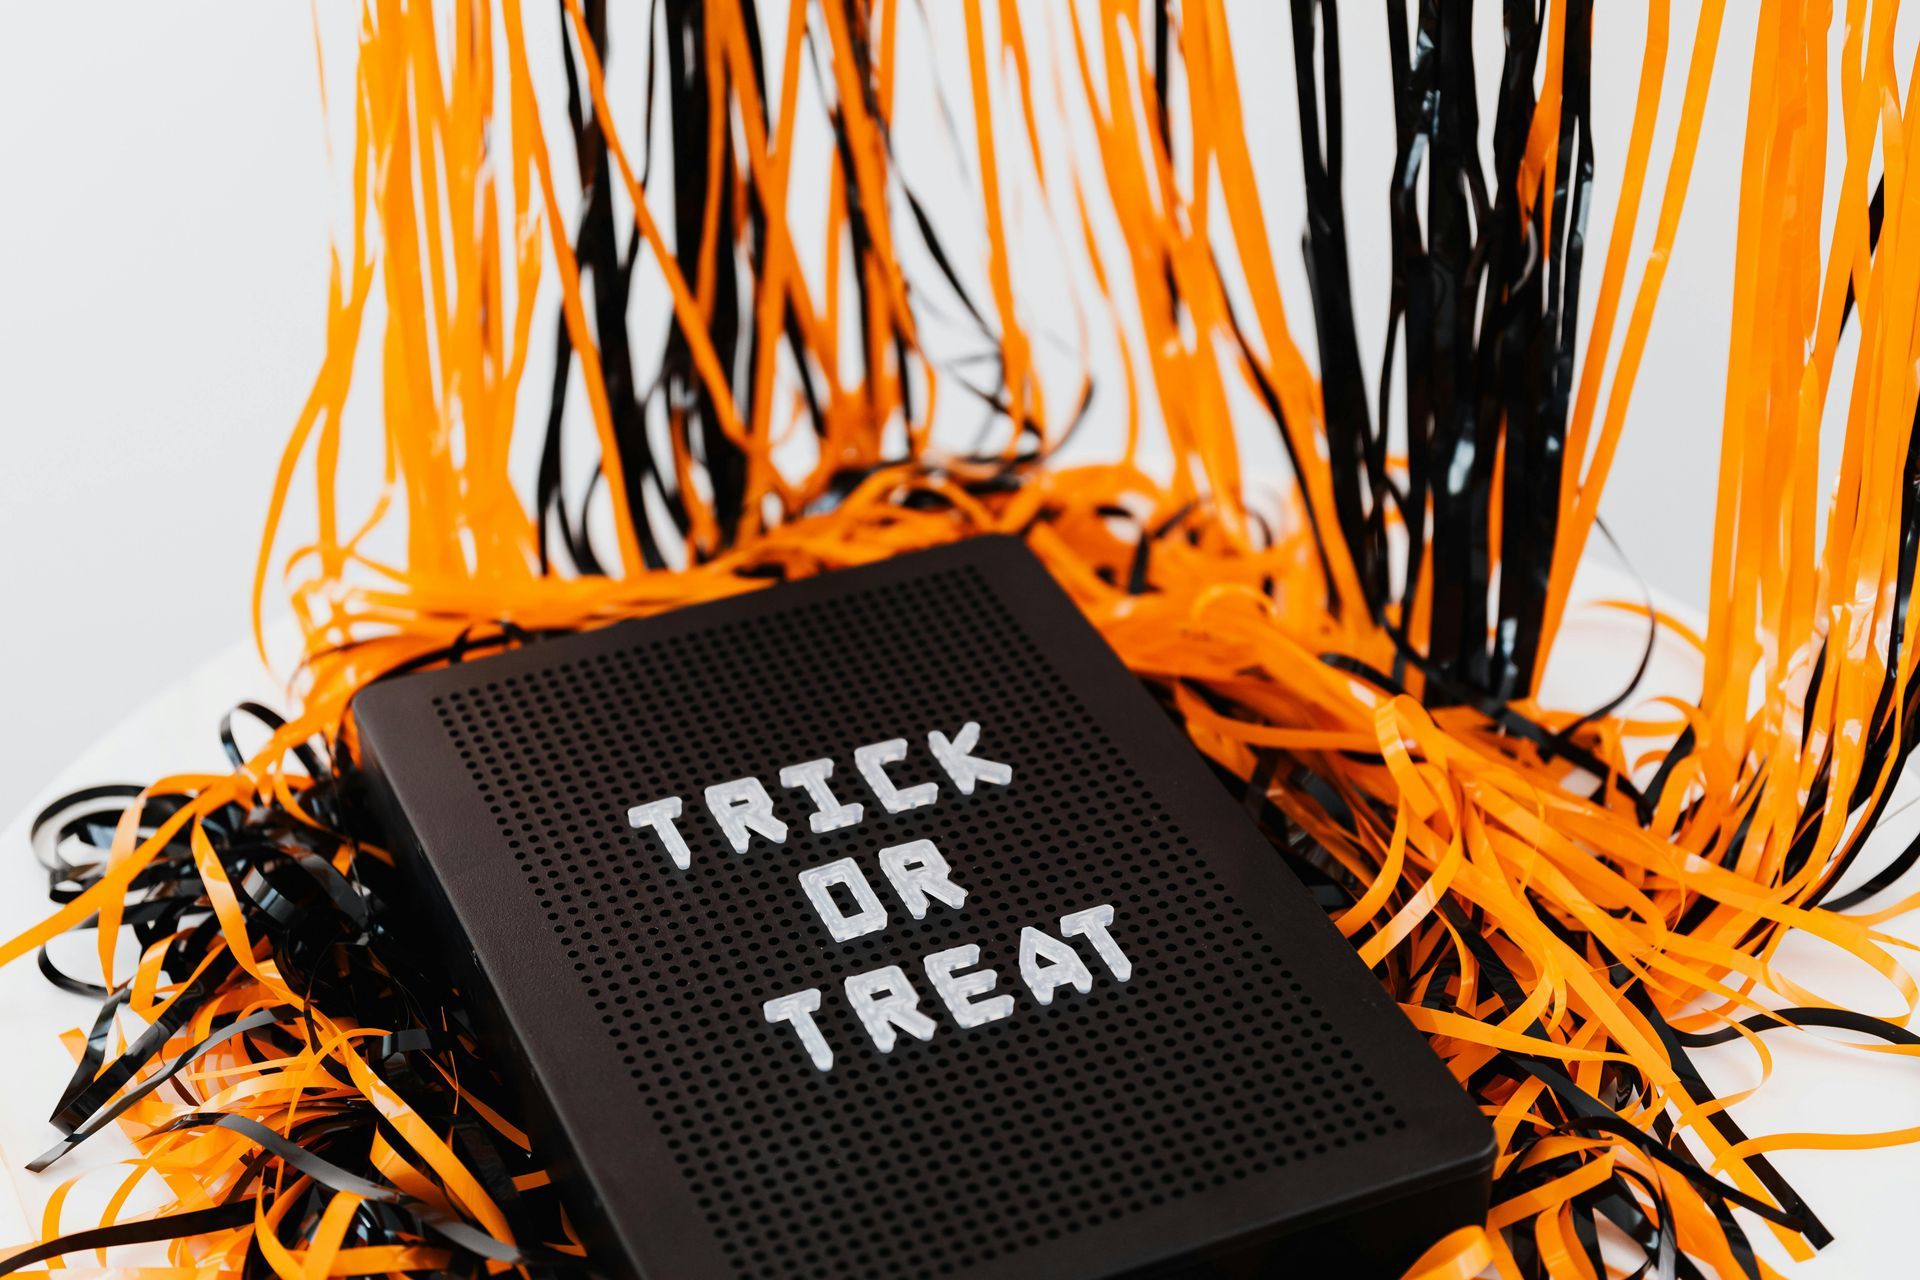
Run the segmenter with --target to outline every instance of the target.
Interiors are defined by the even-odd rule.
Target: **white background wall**
[[[79,7],[11,5],[0,16],[0,817],[15,811],[61,764],[147,694],[245,632],[256,539],[274,465],[322,352],[329,224],[340,188],[329,171],[316,69],[315,28],[330,59],[350,57],[355,6],[209,0],[161,7],[118,0]],[[1742,112],[1753,19],[1732,5],[1688,215],[1604,512],[1640,571],[1659,589],[1697,603],[1706,589]],[[1346,194],[1356,244],[1385,245],[1384,183],[1390,153],[1384,46],[1373,5],[1345,7],[1349,155]],[[1291,193],[1295,129],[1284,5],[1243,4],[1242,76],[1259,105],[1255,154],[1274,156],[1270,192]],[[1603,246],[1638,73],[1642,15],[1609,3],[1600,19],[1596,94],[1600,176],[1592,243]],[[1270,209],[1297,313],[1306,315],[1296,249],[1301,222],[1296,195]],[[1665,114],[1675,115],[1694,19],[1676,3]],[[1356,289],[1383,315],[1386,255],[1356,254]],[[538,0],[529,6],[538,62],[555,25]],[[336,128],[344,125],[340,67],[328,66]],[[1362,337],[1369,365],[1381,347],[1377,326]],[[221,708],[206,708],[209,736]]]

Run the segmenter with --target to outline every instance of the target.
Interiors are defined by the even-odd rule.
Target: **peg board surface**
[[[355,704],[370,767],[482,996],[610,1271],[657,1276],[826,1277],[1099,1276],[1172,1265],[1173,1260],[1484,1171],[1490,1138],[1476,1113],[1173,726],[1018,542],[981,539],[374,686]],[[1133,972],[1120,983],[1081,941],[1092,990],[1063,989],[1044,1008],[1019,981],[1020,931],[1105,902]],[[845,977],[891,963],[908,972],[937,1032],[878,1053],[840,992]],[[798,872],[846,856],[863,866],[890,912],[884,930],[836,943],[800,891]],[[923,956],[972,941],[1017,1007],[1006,1018],[962,1029],[924,979]],[[876,868],[882,847],[930,839],[969,896],[912,921]],[[701,801],[709,783],[760,777],[789,833],[735,854]],[[940,785],[934,804],[888,814],[854,770],[855,747],[898,736],[911,745],[891,777]],[[960,794],[927,747],[928,730],[954,735],[966,721],[982,726],[974,754],[1012,767],[1012,781]],[[782,766],[831,757],[835,794],[866,808],[860,823],[815,835],[806,793],[777,785]],[[813,1069],[790,1027],[766,1021],[762,1001],[808,986],[823,992],[816,1022],[835,1052],[831,1071]],[[652,831],[629,826],[630,805],[680,795],[689,869],[677,869]]]

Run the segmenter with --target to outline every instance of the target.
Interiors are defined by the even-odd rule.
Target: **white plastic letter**
[[[1043,1006],[1050,1005],[1058,988],[1071,984],[1080,994],[1089,993],[1092,983],[1091,974],[1072,946],[1036,928],[1030,926],[1023,928],[1020,941],[1019,964],[1022,979],[1036,1000]]]
[[[852,975],[844,980],[846,996],[876,1047],[882,1053],[891,1052],[897,1040],[896,1027],[922,1041],[931,1040],[937,1023],[919,1010],[917,997],[904,971],[896,964],[871,971]]]
[[[1061,917],[1060,930],[1064,936],[1087,936],[1100,958],[1116,980],[1124,983],[1131,977],[1132,969],[1131,963],[1107,931],[1114,919],[1114,908],[1108,904],[1103,904]]]
[[[834,1062],[831,1049],[812,1016],[821,1006],[821,994],[818,988],[810,988],[767,1000],[763,1006],[763,1013],[768,1024],[787,1023],[792,1026],[815,1068],[822,1072],[830,1071]]]
[[[971,754],[980,737],[980,724],[968,720],[951,741],[938,729],[928,732],[928,744],[931,752],[964,796],[972,794],[978,782],[987,782],[1002,786],[1009,785],[1013,770],[1006,764],[979,758]]]
[[[889,813],[897,813],[933,803],[938,797],[938,786],[932,782],[924,782],[903,789],[896,787],[885,771],[885,765],[903,760],[907,754],[907,743],[903,737],[858,747],[855,752],[856,769]]]
[[[816,834],[822,834],[860,823],[865,813],[861,803],[844,804],[834,795],[826,781],[833,771],[833,760],[817,759],[783,768],[778,776],[782,787],[805,790],[816,807],[816,811],[808,817],[810,830]]]
[[[925,970],[936,991],[959,1026],[969,1028],[1008,1017],[1014,1011],[1015,1003],[1012,997],[1005,994],[984,998],[998,983],[998,974],[990,968],[974,968],[979,962],[979,947],[975,944],[967,944],[928,955],[924,961]],[[973,969],[971,973],[957,974],[960,969]]]
[[[756,776],[711,785],[705,789],[705,799],[710,812],[736,853],[744,854],[748,849],[751,833],[755,832],[776,843],[784,843],[787,835],[787,825],[773,813],[772,801],[764,786]]]
[[[677,868],[684,871],[690,868],[690,850],[674,823],[683,810],[681,797],[674,796],[631,807],[626,814],[629,824],[633,829],[652,828]]]
[[[879,861],[895,892],[915,920],[925,919],[928,909],[928,898],[935,898],[956,911],[965,903],[966,890],[950,879],[950,866],[931,841],[921,839],[880,850]]]
[[[801,872],[799,880],[805,894],[819,918],[837,942],[848,942],[886,927],[887,913],[854,858],[849,857]],[[835,883],[847,886],[860,910],[854,915],[845,915],[830,891]]]

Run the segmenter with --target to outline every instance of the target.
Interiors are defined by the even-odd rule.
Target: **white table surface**
[[[27,959],[0,970],[0,1032],[8,1050],[0,1068],[0,1152],[11,1194],[0,1194],[0,1249],[37,1238],[40,1209],[61,1179],[94,1170],[69,1199],[67,1230],[92,1224],[84,1217],[119,1181],[113,1164],[132,1150],[117,1130],[101,1134],[44,1176],[25,1173],[24,1164],[59,1136],[45,1118],[72,1068],[57,1034],[91,1022],[93,1003],[50,987]],[[28,848],[28,824],[43,802],[73,788],[104,782],[145,782],[170,771],[225,769],[216,729],[222,712],[244,697],[283,706],[280,684],[262,668],[249,638],[239,641],[154,697],[64,769],[33,805],[0,832],[0,931],[12,936],[46,911],[44,879]],[[1834,1233],[1837,1241],[1810,1263],[1788,1269],[1788,1276],[1821,1280],[1913,1274],[1913,1194],[1920,1185],[1920,1144],[1865,1152],[1782,1152],[1775,1162]],[[1920,1061],[1845,1049],[1808,1034],[1774,1031],[1767,1039],[1776,1061],[1769,1086],[1734,1112],[1749,1134],[1791,1131],[1857,1132],[1920,1125]],[[1632,673],[1645,636],[1643,621],[1584,607],[1573,612],[1544,689],[1546,700],[1576,707],[1604,700]],[[1795,979],[1834,1000],[1880,1014],[1894,1013],[1886,987],[1823,944],[1799,936],[1782,946],[1782,966]],[[1678,645],[1661,644],[1642,692],[1697,693],[1698,662]],[[1711,1084],[1722,1094],[1749,1086],[1758,1074],[1751,1053],[1734,1044],[1696,1055]],[[1920,832],[1920,805],[1898,807],[1917,791],[1909,774],[1876,846],[1884,857]],[[1602,568],[1584,573],[1575,598],[1638,597],[1638,590]],[[1768,1259],[1787,1267],[1785,1256],[1757,1221],[1746,1218],[1751,1234]],[[1920,946],[1920,911],[1889,923],[1887,931]],[[153,1247],[116,1251],[109,1258],[127,1265],[162,1261]],[[286,652],[292,633],[284,624],[271,629],[272,651]],[[72,1275],[96,1265],[92,1254],[72,1258]],[[128,1217],[158,1205],[137,1199],[127,1207]],[[92,947],[89,933],[74,941],[76,958]],[[1920,975],[1920,961],[1909,955],[1903,962]]]

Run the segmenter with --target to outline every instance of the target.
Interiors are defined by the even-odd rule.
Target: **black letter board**
[[[1393,1274],[1439,1235],[1484,1215],[1493,1144],[1487,1124],[1179,731],[1017,539],[982,538],[373,685],[355,703],[365,764],[390,827],[532,1118],[601,1272],[648,1277],[1048,1277]]]

